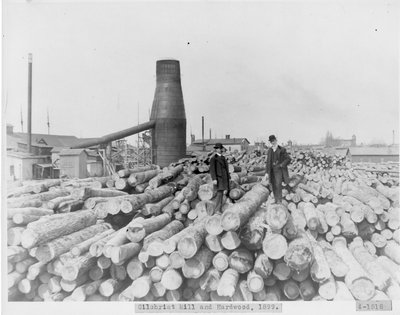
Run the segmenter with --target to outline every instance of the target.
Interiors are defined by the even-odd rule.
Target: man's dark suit
[[[223,191],[229,191],[229,182],[230,178],[228,164],[224,156],[216,154],[210,159],[210,174],[213,180],[217,180],[217,184],[216,188],[217,190],[216,205],[216,211],[220,211],[222,205]]]
[[[285,148],[278,145],[275,153],[272,148],[269,148],[267,155],[267,162],[266,166],[273,192],[274,196],[276,202],[281,202],[282,198],[282,187],[281,185],[283,180],[287,185],[289,182],[289,175],[287,166],[291,160]]]

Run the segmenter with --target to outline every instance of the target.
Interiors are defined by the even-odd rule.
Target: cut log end
[[[354,297],[358,300],[365,301],[370,300],[375,294],[375,287],[373,283],[369,278],[361,277],[359,278],[354,280],[349,288]]]

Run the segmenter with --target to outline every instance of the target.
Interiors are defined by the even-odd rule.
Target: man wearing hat
[[[267,173],[269,177],[273,192],[276,203],[282,203],[282,180],[287,184],[289,183],[289,177],[287,165],[289,164],[291,160],[285,148],[278,145],[277,138],[273,135],[269,135],[269,141],[272,146],[268,149],[267,156],[267,163],[266,165]]]
[[[216,143],[214,147],[216,153],[212,157],[210,161],[210,172],[213,182],[216,187],[217,192],[216,201],[216,212],[221,212],[224,191],[229,191],[229,182],[230,178],[228,164],[225,158],[222,154],[222,151],[225,149],[221,143]]]

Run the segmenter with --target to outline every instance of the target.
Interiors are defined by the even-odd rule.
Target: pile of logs
[[[307,151],[297,151],[292,154],[292,166],[297,172],[295,173],[306,174],[310,171],[313,171],[317,169],[328,169],[343,166],[347,164],[346,156],[338,155],[339,154],[330,155],[324,152],[318,151],[314,151],[311,150]]]
[[[206,172],[193,172],[183,160],[163,169],[154,166],[119,171],[115,176],[53,182],[48,187],[35,190],[23,186],[8,194],[8,278],[9,300],[18,301],[265,301],[290,300],[379,300],[400,298],[400,219],[398,187],[382,180],[377,173],[360,170],[331,167],[308,167],[301,172],[296,172],[298,165],[294,162],[290,167],[291,181],[284,189],[284,203],[275,205],[265,175],[265,156],[247,154],[230,166],[231,187],[220,214],[215,211],[215,193],[210,175]]]

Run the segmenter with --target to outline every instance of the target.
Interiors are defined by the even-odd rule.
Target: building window
[[[14,165],[11,165],[10,168],[10,176],[13,177],[15,176],[15,172]]]

